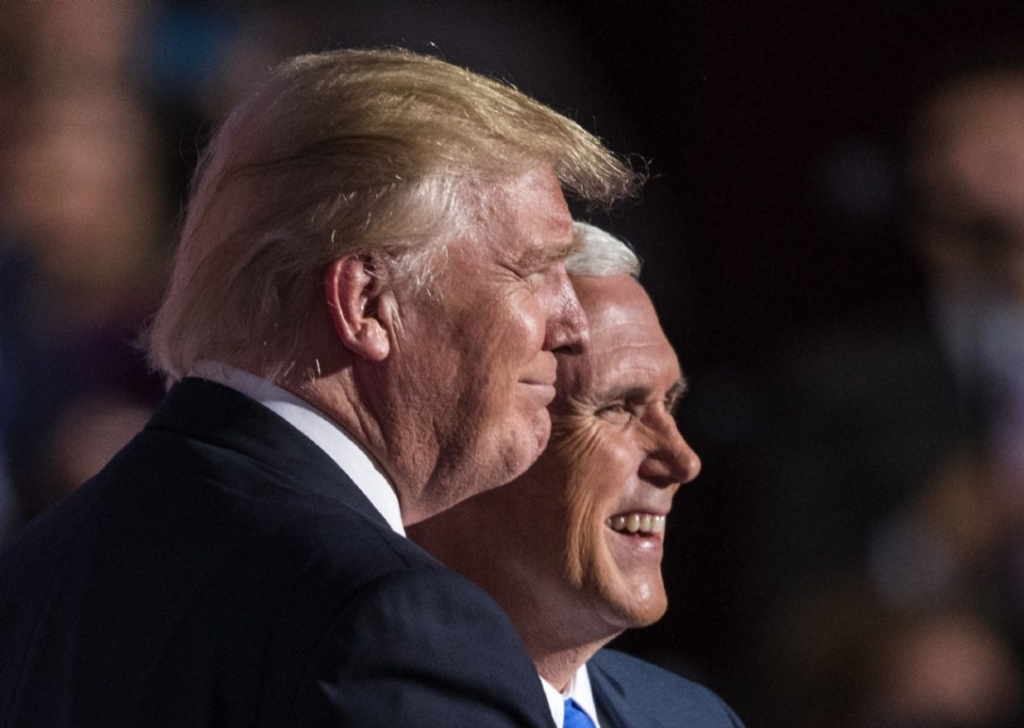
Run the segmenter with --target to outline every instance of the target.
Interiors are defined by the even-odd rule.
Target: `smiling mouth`
[[[619,533],[641,537],[661,537],[665,530],[666,516],[647,513],[634,512],[619,514],[605,519],[605,525],[614,531]]]

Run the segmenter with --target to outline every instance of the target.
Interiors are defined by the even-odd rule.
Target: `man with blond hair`
[[[608,204],[635,192],[639,178],[582,128],[512,88],[429,57],[401,51],[340,51],[293,58],[241,101],[212,140],[198,170],[168,292],[149,335],[150,358],[172,387],[145,430],[96,477],[31,525],[0,558],[0,726],[328,726],[550,725],[542,687],[509,621],[483,591],[441,566],[404,537],[404,527],[521,475],[545,448],[551,425],[546,407],[554,395],[556,353],[573,354],[586,340],[588,327],[563,267],[574,241],[563,189],[591,203]]]

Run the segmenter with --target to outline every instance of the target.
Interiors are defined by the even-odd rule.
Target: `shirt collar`
[[[227,386],[260,403],[280,416],[305,435],[323,450],[338,464],[381,514],[396,533],[405,536],[398,499],[392,486],[361,447],[341,428],[324,414],[302,399],[267,380],[237,368],[219,362],[203,361],[194,365],[189,374]]]
[[[579,667],[573,677],[566,692],[562,693],[545,679],[541,678],[541,680],[551,713],[557,728],[564,728],[564,701],[571,698],[586,712],[593,722],[596,728],[600,728],[595,702],[588,672],[585,664]]]

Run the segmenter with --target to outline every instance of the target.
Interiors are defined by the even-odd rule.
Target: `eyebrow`
[[[668,409],[670,414],[675,416],[677,412],[679,404],[683,396],[688,390],[689,384],[685,377],[681,376],[668,390],[667,395],[669,402]]]
[[[616,388],[606,393],[605,399],[609,401],[627,401],[646,400],[651,394],[651,388],[642,386]],[[680,401],[689,387],[685,377],[681,377],[666,391],[666,398],[668,402],[668,410],[671,415],[675,416]]]
[[[569,244],[555,247],[547,246],[528,250],[518,259],[518,265],[525,269],[541,268],[551,264],[563,261],[582,247],[582,242],[574,241]]]

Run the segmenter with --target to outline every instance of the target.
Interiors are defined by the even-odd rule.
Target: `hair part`
[[[630,245],[602,229],[587,223],[576,221],[573,225],[573,236],[577,249],[566,261],[566,271],[570,276],[593,277],[602,277],[628,275],[638,280],[641,268],[641,261]]]
[[[541,165],[550,165],[568,194],[592,205],[607,206],[636,193],[644,178],[577,124],[507,85],[432,57],[396,50],[342,50],[296,57],[280,65],[229,114],[205,150],[196,173],[169,288],[148,337],[150,364],[172,381],[185,375],[199,359],[219,359],[273,379],[300,360],[311,318],[323,307],[323,271],[331,261],[348,254],[369,256],[377,273],[390,284],[402,279],[423,290],[446,259],[443,252],[450,241],[476,235],[487,220],[483,213],[493,184]]]

